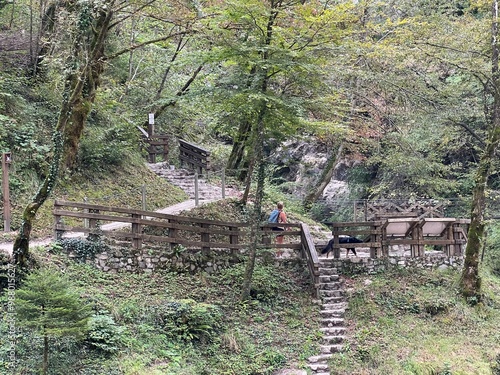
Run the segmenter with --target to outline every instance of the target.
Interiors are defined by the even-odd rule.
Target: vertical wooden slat
[[[230,226],[229,229],[231,231],[236,233],[229,236],[229,240],[230,244],[235,244],[235,245],[239,244],[239,228]],[[234,253],[240,252],[239,251],[239,249],[237,248],[230,248],[230,250]]]
[[[201,235],[201,241],[204,242],[210,242],[210,236],[209,232],[210,226],[209,224],[200,224],[201,228],[207,228],[207,231],[202,232]],[[202,252],[205,253],[210,253],[210,246],[203,246],[202,248]]]

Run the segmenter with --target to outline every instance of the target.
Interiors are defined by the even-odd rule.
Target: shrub
[[[109,250],[109,246],[100,239],[95,240],[89,240],[78,238],[70,238],[66,239],[58,240],[58,244],[67,252],[72,252],[78,260],[85,261],[88,259],[94,259],[96,255],[105,251]]]
[[[88,326],[88,330],[86,342],[91,347],[107,353],[112,353],[118,351],[122,338],[124,328],[117,325],[112,317],[108,315],[94,315],[89,319]]]
[[[185,341],[202,340],[206,340],[211,341],[220,329],[222,314],[219,308],[214,305],[203,303],[199,303],[191,299],[185,299],[177,301],[170,301],[158,308],[158,316],[160,324],[167,334],[173,338]]]

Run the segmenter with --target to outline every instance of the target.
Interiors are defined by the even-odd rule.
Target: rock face
[[[288,190],[287,192],[296,196],[304,197],[309,188],[319,183],[319,179],[326,165],[329,153],[325,145],[320,143],[300,141],[289,141],[273,151],[270,156],[271,163],[275,165],[274,177],[289,182],[295,182],[287,185]],[[332,179],[323,192],[323,199],[327,201],[338,199],[348,193],[348,189],[346,181],[347,171],[351,166],[347,161],[343,161],[336,165]]]

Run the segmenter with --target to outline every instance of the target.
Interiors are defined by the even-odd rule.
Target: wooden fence
[[[227,222],[159,213],[148,211],[57,200],[54,204],[54,238],[59,239],[63,237],[64,232],[78,232],[90,234],[107,236],[129,241],[134,248],[141,248],[144,243],[167,243],[173,246],[178,244],[187,247],[196,247],[206,251],[213,249],[231,249],[237,251],[248,248],[249,244],[250,227],[249,223]],[[279,224],[287,229],[279,234],[285,237],[285,243],[280,245],[272,241],[278,232],[272,231],[273,224],[262,225],[259,230],[259,248],[284,248],[302,250],[302,239],[304,235],[304,224],[298,223]],[[309,247],[313,246],[311,241]]]
[[[470,220],[450,218],[425,218],[408,217],[404,218],[391,218],[377,221],[357,222],[342,222],[330,223],[334,240],[334,258],[340,258],[340,247],[344,248],[348,245],[339,245],[339,237],[343,235],[353,236],[363,240],[363,243],[349,243],[349,248],[370,248],[370,258],[388,257],[390,247],[397,245],[410,246],[411,257],[423,257],[425,253],[425,246],[439,247],[449,256],[462,256],[467,239],[467,231]]]
[[[210,152],[200,147],[180,139],[179,140],[179,155],[181,166],[186,165],[191,168],[195,170],[197,173],[202,174],[203,170],[208,171],[210,168]]]
[[[179,245],[189,248],[198,248],[205,252],[221,249],[228,249],[238,252],[249,247],[250,235],[250,227],[249,223],[227,222],[180,216],[147,211],[56,200],[53,208],[54,222],[54,240],[62,239],[65,232],[78,232],[115,238],[129,242],[134,248],[139,249],[146,243],[154,244],[165,243],[172,247]],[[272,231],[273,224],[262,225],[259,229],[259,248],[286,248],[300,251],[301,257],[306,259],[316,294],[319,281],[319,259],[308,226],[303,223],[282,223],[286,230],[281,232]],[[278,233],[285,237],[283,244],[277,244],[272,240]]]
[[[168,143],[170,138],[168,135],[154,134],[154,128],[150,126],[149,132],[146,132],[141,126],[136,126],[141,133],[142,139],[147,144],[148,160],[149,163],[156,163],[156,159],[157,155],[161,155],[164,161],[168,159],[169,147]]]

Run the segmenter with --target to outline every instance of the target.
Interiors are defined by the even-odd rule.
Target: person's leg
[[[277,235],[276,238],[276,244],[283,244],[284,236],[282,235]],[[283,253],[283,250],[281,249],[277,249],[276,253],[277,257],[281,257]],[[277,229],[277,230],[281,231],[284,229],[278,228]]]

